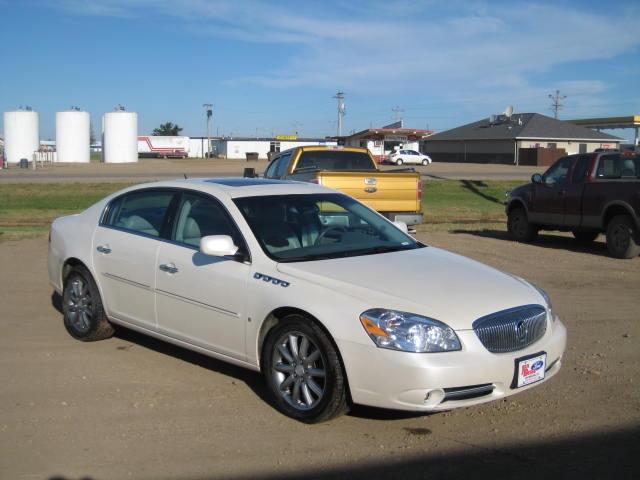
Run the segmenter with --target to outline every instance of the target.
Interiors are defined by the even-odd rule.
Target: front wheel
[[[627,215],[617,215],[611,219],[607,225],[606,238],[607,247],[611,255],[616,258],[625,259],[629,259],[637,257],[640,253],[640,246],[638,243],[638,233],[632,219]]]
[[[84,266],[75,266],[65,280],[63,291],[63,303],[64,325],[69,334],[80,341],[93,341],[105,339],[111,337],[114,332],[114,328],[107,319],[98,289],[89,271]]]
[[[399,166],[403,164],[403,160],[400,158],[398,158],[395,163]]]
[[[263,348],[263,371],[273,403],[285,415],[306,423],[319,423],[341,415],[347,412],[347,385],[340,358],[328,335],[316,323],[301,315],[294,314],[286,317],[269,333]]]
[[[526,211],[521,207],[517,207],[509,211],[507,225],[508,231],[513,240],[520,242],[530,242],[534,240],[538,233],[538,229],[528,221],[528,217]]]
[[[427,159],[423,159],[422,164],[423,166],[427,166],[429,165],[429,161]]]

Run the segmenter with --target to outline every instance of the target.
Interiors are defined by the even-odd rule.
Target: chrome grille
[[[494,313],[477,319],[473,324],[473,328],[483,345],[492,353],[503,353],[515,351],[525,348],[540,339],[546,331],[547,323],[546,309],[539,305],[527,305]]]

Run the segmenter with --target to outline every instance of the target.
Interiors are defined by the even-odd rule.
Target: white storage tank
[[[8,163],[13,164],[19,163],[22,158],[32,161],[33,155],[39,148],[39,117],[37,112],[30,110],[5,111],[3,116],[4,124],[5,156]]]
[[[122,110],[105,113],[103,117],[103,135],[102,154],[103,162],[108,163],[130,163],[138,161],[138,148],[137,115],[135,112],[129,112]]]
[[[88,112],[76,110],[56,112],[56,140],[57,162],[90,163],[90,116]]]

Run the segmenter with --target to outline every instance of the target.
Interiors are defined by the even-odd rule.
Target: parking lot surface
[[[460,253],[521,276],[548,290],[554,308],[568,327],[568,348],[561,373],[545,384],[505,400],[481,406],[431,415],[416,415],[358,407],[351,414],[321,425],[303,425],[281,415],[265,401],[265,392],[260,375],[122,329],[110,340],[93,343],[76,342],[64,330],[61,315],[55,308],[46,273],[46,239],[0,243],[0,331],[0,479],[112,479],[134,478],[157,479],[393,478],[398,479],[449,478],[640,478],[640,258],[623,262],[608,257],[602,240],[591,247],[578,247],[568,235],[544,234],[536,245],[510,243],[502,230],[417,233],[422,241]]]

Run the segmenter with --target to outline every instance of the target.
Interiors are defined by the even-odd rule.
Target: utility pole
[[[333,98],[337,99],[337,110],[338,118],[337,135],[341,137],[342,131],[342,124],[343,118],[345,114],[344,96],[344,92],[339,91]]]
[[[210,124],[212,119],[213,111],[212,109],[213,105],[209,103],[202,104],[205,109],[206,115],[206,122],[207,144],[207,149],[205,157],[210,158],[211,156],[210,129]]]
[[[404,109],[403,109],[398,106],[397,106],[393,108],[392,107],[393,117],[394,121],[397,122],[401,120],[402,119],[402,115],[401,115],[404,111]]]
[[[556,89],[555,94],[549,94],[548,97],[553,100],[551,107],[551,109],[554,113],[554,118],[558,120],[558,115],[559,111],[563,108],[562,102],[560,101],[568,97],[565,95],[560,96],[560,91]]]

